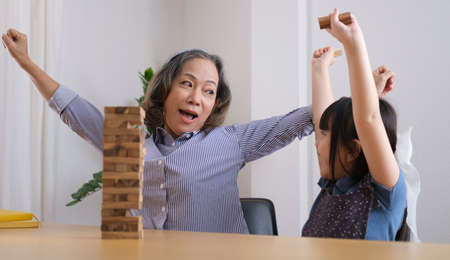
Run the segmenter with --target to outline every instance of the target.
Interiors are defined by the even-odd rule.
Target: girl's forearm
[[[334,102],[334,100],[331,88],[329,73],[328,67],[322,66],[318,67],[312,67],[312,98],[313,120],[314,124],[316,128],[318,128],[321,116],[326,109],[330,104]]]
[[[356,120],[370,121],[377,115],[379,115],[379,110],[378,97],[375,84],[372,73],[364,38],[362,36],[357,38],[353,41],[344,45],[346,51],[349,70],[350,85],[353,107],[353,113]]]

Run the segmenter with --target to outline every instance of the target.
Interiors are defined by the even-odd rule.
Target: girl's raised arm
[[[317,139],[318,135],[320,119],[322,115],[326,108],[334,102],[334,99],[330,84],[329,67],[334,63],[335,59],[335,54],[334,56],[335,49],[332,47],[327,47],[316,50],[314,53],[312,60],[312,99],[313,121]]]
[[[346,25],[338,20],[339,11],[335,9],[330,18],[331,28],[327,30],[343,44],[345,49],[349,68],[349,73],[352,101],[352,106],[355,125],[359,138],[361,146],[367,160],[370,172],[373,178],[380,184],[388,188],[395,186],[399,176],[399,169],[386,132],[381,116],[378,97],[372,73],[363,35],[356,20],[352,15],[352,24]]]

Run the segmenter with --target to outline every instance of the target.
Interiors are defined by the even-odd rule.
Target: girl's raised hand
[[[312,66],[314,67],[318,66],[327,68],[331,66],[334,62],[336,60],[335,55],[335,48],[328,46],[330,47],[321,48],[314,51],[312,61]]]
[[[325,29],[344,45],[351,43],[355,39],[362,36],[361,30],[355,17],[351,13],[351,23],[347,25],[339,21],[339,9],[335,8],[333,13],[330,13],[330,28]]]

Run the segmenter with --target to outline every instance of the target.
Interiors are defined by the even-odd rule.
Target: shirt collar
[[[320,178],[318,185],[323,189],[329,187],[334,184],[334,185],[340,192],[345,193],[353,186],[359,181],[357,181],[349,177],[343,177],[341,178],[340,178],[334,182],[331,180],[323,178]]]
[[[155,143],[170,144],[174,142],[173,138],[165,129],[161,127],[157,127],[155,133],[155,140],[154,138]],[[176,139],[181,141],[188,140],[199,133],[201,131],[197,130],[196,131],[190,132],[185,132]]]

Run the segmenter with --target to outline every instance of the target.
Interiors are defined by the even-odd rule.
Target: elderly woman
[[[289,144],[296,136],[300,139],[313,131],[311,107],[299,108],[284,115],[238,125],[220,126],[223,122],[231,100],[231,92],[226,82],[221,59],[202,50],[189,50],[180,53],[171,58],[154,77],[147,91],[143,107],[146,112],[145,124],[153,134],[147,137],[145,143],[146,151],[144,173],[143,204],[141,212],[135,210],[131,213],[142,215],[144,228],[237,233],[248,233],[240,202],[237,183],[238,172],[245,164],[269,154]],[[27,39],[25,35],[11,28],[2,38],[10,53],[18,63],[30,76],[40,92],[52,108],[73,131],[102,151],[103,147],[103,115],[91,104],[72,91],[56,82],[30,60],[27,49]]]

